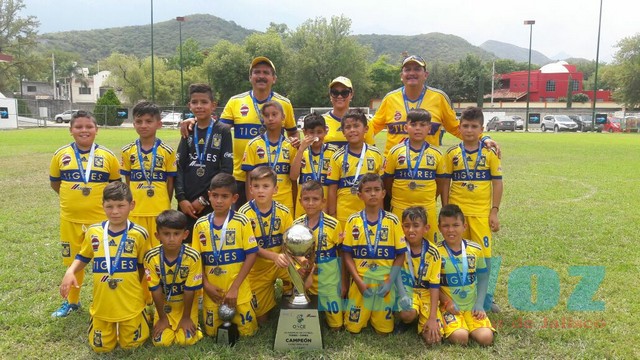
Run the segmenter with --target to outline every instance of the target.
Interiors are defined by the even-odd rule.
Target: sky
[[[21,14],[36,16],[40,22],[39,33],[93,29],[150,24],[150,6],[153,1],[154,23],[198,13],[211,14],[252,30],[265,31],[270,22],[287,24],[293,30],[308,19],[343,15],[352,19],[352,34],[375,34],[414,35],[435,32],[457,35],[474,45],[479,45],[488,40],[498,40],[528,49],[530,26],[523,24],[524,20],[535,20],[532,30],[532,48],[552,58],[561,53],[574,57],[596,59],[600,0],[539,0],[535,1],[485,0],[406,1],[402,0],[275,0],[271,2],[252,0],[23,0],[26,7]],[[611,62],[617,49],[615,45],[620,39],[640,33],[640,1],[618,0],[602,0],[603,4],[599,60]]]

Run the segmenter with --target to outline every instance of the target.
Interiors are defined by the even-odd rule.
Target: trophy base
[[[217,332],[216,339],[216,343],[220,345],[229,346],[233,347],[239,339],[239,333],[237,325],[232,323],[226,323],[217,328]]]
[[[289,299],[283,298],[281,302],[281,307],[276,334],[274,345],[274,350],[289,350],[293,349],[304,350],[322,349],[323,345],[322,338],[317,300],[317,296],[310,296],[308,304],[299,305],[292,304]]]
[[[295,289],[294,291],[294,295],[290,296],[288,300],[289,304],[300,307],[301,306],[306,306],[310,304],[311,302],[310,298],[305,294],[295,294]]]

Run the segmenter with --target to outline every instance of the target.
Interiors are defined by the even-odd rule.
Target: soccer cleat
[[[494,313],[500,313],[501,310],[499,306],[494,302],[492,302],[490,307],[490,311]]]
[[[77,311],[81,307],[80,303],[76,304],[71,304],[66,300],[65,300],[58,309],[51,314],[52,317],[55,318],[65,317],[69,315],[72,311]]]

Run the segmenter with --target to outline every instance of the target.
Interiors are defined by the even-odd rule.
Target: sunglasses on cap
[[[339,91],[340,90],[331,89],[330,91],[330,95],[335,98],[341,96],[344,98],[348,97],[351,93],[352,92],[350,89],[346,89]]]
[[[426,61],[421,57],[416,55],[412,55],[404,59],[402,64],[403,66],[410,62],[415,62],[419,64],[420,66],[425,67],[426,65]]]

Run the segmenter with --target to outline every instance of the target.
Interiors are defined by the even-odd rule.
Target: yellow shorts
[[[276,279],[281,278],[285,284],[283,291],[290,291],[292,287],[287,268],[280,268],[273,264],[271,266],[259,269],[252,268],[248,276],[250,282],[253,295],[255,299],[255,312],[258,317],[266,314],[276,306],[274,284]]]
[[[91,224],[78,223],[60,219],[60,238],[62,249],[62,257],[63,263],[66,267],[70,266],[81,247],[84,240],[84,235],[87,229]]]
[[[432,208],[424,207],[427,215],[427,223],[430,227],[424,237],[434,244],[437,244],[438,240],[436,236],[437,236],[438,232],[438,214],[436,208]],[[391,206],[391,212],[397,216],[402,224],[402,213],[406,208]]]
[[[238,330],[241,336],[252,336],[258,331],[258,325],[255,312],[251,303],[251,301],[243,304],[237,304],[236,309],[236,313],[231,322],[238,326]],[[218,318],[218,310],[219,306],[213,302],[213,304],[209,304],[203,307],[204,326],[206,334],[209,336],[216,336],[218,327],[222,325],[223,321]]]
[[[361,294],[355,282],[352,281],[348,293],[348,302],[345,309],[344,319],[345,329],[352,333],[359,333],[367,324],[371,319],[371,325],[378,333],[392,333],[394,326],[394,321],[393,312],[395,295],[393,291],[383,298],[376,295],[366,298]],[[379,285],[370,284],[369,286],[375,294]]]
[[[129,218],[131,222],[141,226],[146,229],[149,235],[148,250],[160,244],[159,240],[157,239],[155,235],[157,231],[156,220],[156,216],[130,216]]]
[[[203,338],[203,334],[198,325],[198,301],[197,298],[193,301],[190,317],[191,319],[198,329],[196,334],[191,334],[187,337],[183,329],[178,327],[178,326],[183,314],[183,304],[172,306],[172,311],[167,314],[169,322],[169,327],[165,329],[159,336],[152,339],[154,346],[169,346],[175,343],[179,345],[193,345],[201,339]],[[158,316],[156,316],[154,320],[154,326],[158,320]]]
[[[471,240],[479,244],[482,248],[484,257],[487,258],[491,258],[492,254],[492,235],[491,230],[489,224],[489,217],[469,217],[465,216],[465,220],[468,225],[467,229],[463,235],[464,238]]]
[[[149,336],[150,331],[148,320],[144,312],[131,319],[119,322],[112,322],[100,320],[93,317],[90,319],[89,332],[89,342],[92,348],[96,352],[110,352],[119,344],[122,349],[139,347],[144,343]]]
[[[332,328],[339,328],[343,326],[343,320],[344,316],[343,311],[343,300],[337,290],[338,286],[333,287],[328,287],[327,290],[320,290],[318,296],[318,310],[324,312],[327,325]]]
[[[465,310],[466,311],[461,311],[459,315],[453,315],[446,311],[442,313],[444,329],[444,334],[445,338],[449,337],[453,332],[460,329],[464,329],[471,333],[475,330],[481,328],[488,328],[495,332],[488,317],[482,320],[478,320],[474,318],[471,311]]]
[[[418,325],[417,330],[418,334],[421,334],[428,319],[430,314],[430,301],[431,297],[427,289],[424,294],[414,291],[412,299],[413,300],[412,307],[416,312],[418,316]],[[437,310],[436,319],[439,325],[440,329],[440,334],[443,335],[444,333],[442,315],[439,308]]]

